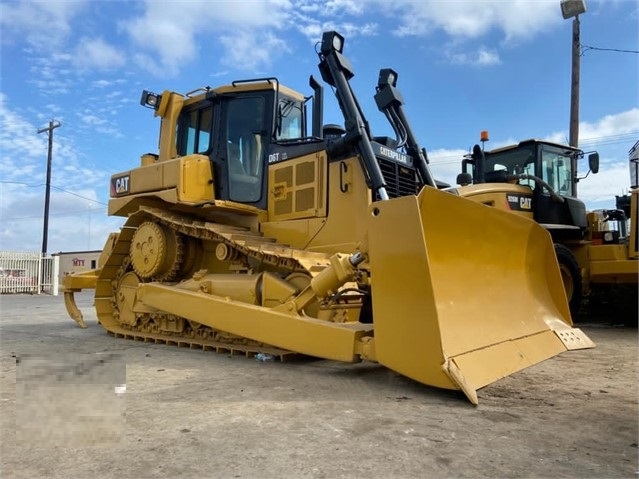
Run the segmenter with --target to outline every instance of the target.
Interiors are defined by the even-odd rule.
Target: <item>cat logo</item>
[[[111,180],[111,196],[117,196],[130,193],[130,175],[124,175],[126,176],[114,177]]]
[[[506,197],[508,204],[509,208],[514,211],[532,211],[532,197],[530,196],[518,194],[507,194]]]

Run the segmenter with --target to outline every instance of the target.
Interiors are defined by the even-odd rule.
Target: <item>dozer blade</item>
[[[426,186],[419,194],[375,203],[370,206],[369,249],[372,287],[376,358],[381,364],[425,384],[452,389],[461,389],[475,405],[478,401],[476,390],[497,380],[569,349],[587,348],[595,346],[581,331],[573,329],[569,309],[551,239],[546,231],[531,220],[497,210]]]

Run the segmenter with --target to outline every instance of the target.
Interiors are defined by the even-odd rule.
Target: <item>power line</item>
[[[40,183],[41,184],[34,185],[22,182],[12,181],[8,181],[0,180],[0,183],[5,184],[15,184],[30,187],[37,187],[44,186],[44,184]]]
[[[80,198],[89,201],[105,206],[107,206],[107,204],[91,198],[85,197],[76,193],[66,190],[60,187],[54,185],[50,185],[50,187],[63,192]],[[22,182],[10,181],[0,181],[0,184],[16,184],[25,186],[30,187],[40,187],[45,185],[43,183],[37,184],[30,184]]]
[[[59,187],[51,185],[51,187],[55,189],[74,196],[78,197],[82,199],[85,199],[104,206],[107,206],[107,204],[96,200],[91,199],[75,193],[71,192]]]
[[[98,212],[107,208],[104,207],[100,208],[93,208],[85,210],[69,211],[69,212],[49,214],[50,217],[66,217],[79,214],[88,213],[90,214],[94,212]],[[3,218],[3,221],[14,221],[32,219],[38,219],[42,217],[41,215],[36,215],[32,216],[28,216],[8,218]]]
[[[607,51],[623,53],[631,53],[638,54],[639,52],[639,51],[635,50],[630,50],[611,48],[603,48],[590,46],[582,44],[581,45],[581,54],[583,55],[586,51],[590,50],[603,51]]]
[[[639,130],[635,130],[637,131],[632,131],[628,132],[615,134],[611,135],[606,135],[598,137],[587,137],[582,140],[584,141],[591,142],[600,141],[604,141],[621,139],[634,138],[639,136]]]
[[[581,141],[581,146],[588,145],[598,145],[596,146],[610,145],[632,141],[636,140],[637,136],[639,136],[639,131],[624,134],[605,136],[601,137],[587,138]]]

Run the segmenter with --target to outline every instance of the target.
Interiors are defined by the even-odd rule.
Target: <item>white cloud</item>
[[[562,21],[558,2],[521,0],[512,0],[507,2],[502,0],[459,0],[446,2],[439,0],[395,0],[391,3],[383,0],[368,0],[368,3],[377,4],[385,10],[399,17],[402,22],[397,30],[400,35],[425,35],[436,29],[441,29],[452,37],[469,38],[477,38],[494,29],[502,31],[506,41],[522,38],[528,38],[555,25]]]
[[[64,58],[58,55],[50,55],[46,56],[31,58],[30,61],[32,64],[29,70],[31,74],[27,81],[37,89],[46,92],[49,97],[56,95],[66,94],[73,90],[75,82],[71,77],[69,70],[64,70],[60,68],[60,60],[65,61]]]
[[[438,0],[396,0],[389,2],[382,0],[303,0],[293,1],[256,0],[249,2],[217,1],[213,9],[205,2],[193,2],[185,9],[182,3],[164,0],[145,0],[143,15],[120,23],[135,45],[136,53],[133,58],[139,66],[156,75],[173,75],[198,56],[202,62],[217,49],[208,42],[205,50],[201,45],[208,38],[215,38],[222,43],[221,52],[216,52],[223,65],[230,65],[247,70],[257,70],[267,67],[269,62],[280,54],[290,52],[290,48],[283,48],[282,36],[287,30],[295,29],[316,43],[323,31],[336,30],[349,38],[374,35],[382,30],[402,36],[424,36],[439,30],[446,33],[450,42],[458,50],[460,42],[485,36],[492,32],[500,32],[504,45],[532,37],[555,26],[562,21],[558,4],[549,1],[535,2],[528,0],[485,0],[479,1],[461,0],[450,2]],[[456,51],[448,55],[453,62],[466,65],[488,66],[500,63],[499,53],[493,47],[482,47],[473,52]],[[360,21],[364,14],[375,16],[379,21]]]
[[[320,41],[323,32],[335,30],[350,40],[359,36],[367,36],[376,35],[378,28],[377,22],[360,21],[362,16],[366,13],[371,13],[374,18],[379,17],[375,8],[370,9],[366,1],[340,0],[321,1],[313,0],[303,0],[296,2],[294,7],[287,8],[285,13],[287,20],[286,26],[293,28],[305,36],[313,43]]]
[[[110,80],[102,79],[93,81],[91,84],[92,87],[97,88],[104,88],[125,83],[124,79],[118,78],[120,79]]]
[[[446,33],[451,41],[455,42],[482,37],[493,31],[501,32],[505,43],[531,38],[541,32],[549,30],[562,21],[558,2],[547,1],[513,0],[507,2],[502,0],[457,0],[453,1],[431,0],[361,0],[357,2],[346,0],[324,2],[305,0],[296,5],[295,10],[288,13],[295,19],[295,27],[313,39],[318,39],[320,32],[335,26],[339,32],[346,32],[349,38],[359,34],[364,35],[374,33],[378,30],[401,36],[424,36],[440,30]],[[357,17],[365,13],[372,14],[379,18],[379,22],[360,25],[348,20],[348,16]],[[496,58],[487,49],[476,61],[493,64]],[[384,21],[383,16],[387,17],[391,21]],[[347,32],[348,25],[354,27]]]
[[[77,67],[81,69],[91,69],[106,70],[118,68],[125,64],[125,56],[114,46],[110,45],[100,38],[91,39],[84,38],[79,41],[72,59],[72,63]]]
[[[487,65],[493,65],[501,63],[498,53],[493,50],[488,50],[481,48],[478,52],[476,63],[478,65],[484,66]]]
[[[584,141],[596,142],[601,138],[624,134],[637,134],[639,131],[639,108],[634,108],[617,114],[607,115],[595,123],[583,122],[580,123],[580,138]]]
[[[633,108],[619,113],[607,115],[594,122],[580,122],[579,144],[582,149],[597,150],[600,154],[601,164],[599,174],[591,174],[579,183],[578,190],[579,197],[585,201],[590,208],[610,208],[614,206],[614,196],[627,193],[630,183],[627,151],[639,138],[639,108]],[[550,138],[566,138],[566,132],[555,132]],[[620,149],[614,145],[626,144],[628,146]]]
[[[107,121],[104,119],[92,114],[88,114],[85,112],[83,113],[79,113],[77,114],[80,120],[88,125],[96,126],[98,125],[102,125],[106,124]]]
[[[16,251],[39,251],[41,247],[46,173],[47,145],[47,133],[38,134],[37,130],[44,125],[35,125],[10,106],[5,95],[0,92],[0,179],[0,216],[3,220],[0,229],[0,249]],[[121,218],[107,218],[105,207],[98,199],[98,192],[103,191],[111,173],[97,168],[81,159],[81,155],[71,139],[65,135],[63,127],[55,130],[52,169],[48,251],[64,249],[85,249],[89,243],[92,249],[100,249],[108,233],[115,229]]]
[[[26,162],[33,161],[41,156],[41,152],[47,146],[44,137],[36,134],[38,128],[27,121],[8,107],[6,96],[0,92],[0,150],[3,154],[0,158],[0,171],[4,180],[13,180],[20,172],[19,163],[26,160]]]
[[[95,197],[95,191],[84,188],[75,191],[86,199],[53,189],[50,196],[48,240],[48,252],[100,249],[111,231],[116,231],[122,222],[122,218],[110,218],[106,216],[106,206],[90,198]],[[32,188],[0,184],[0,197],[9,198],[2,203],[3,222],[0,231],[0,250],[8,251],[40,251],[42,245],[44,209],[44,187]]]
[[[285,53],[291,51],[285,42],[274,35],[269,33],[262,35],[243,31],[239,31],[232,35],[223,35],[219,38],[226,52],[222,60],[223,64],[238,69],[258,71],[261,67],[268,66],[273,55],[273,52]]]
[[[196,38],[200,39],[205,36],[217,35],[229,50],[215,53],[222,57],[224,63],[238,62],[236,66],[263,64],[265,53],[264,48],[249,49],[265,41],[272,45],[279,41],[272,32],[285,26],[286,11],[292,7],[288,2],[280,1],[258,0],[247,2],[219,1],[214,4],[214,8],[207,2],[192,2],[187,9],[179,2],[160,0],[146,0],[144,15],[122,24],[140,52],[134,57],[139,65],[155,74],[173,74],[201,53]],[[206,52],[212,56],[215,49],[208,47]],[[268,53],[272,55],[279,50],[273,50]],[[257,36],[252,37],[253,32],[258,32]],[[238,53],[244,55],[238,59]],[[206,57],[201,57],[202,61],[206,61]]]
[[[456,186],[456,177],[461,171],[461,163],[463,156],[469,152],[462,149],[437,149],[428,152],[428,156],[430,161],[430,168],[435,179],[449,183],[452,186]]]
[[[314,18],[305,18],[296,24],[296,28],[312,42],[315,43],[321,40],[322,32],[331,31],[337,31],[350,41],[359,36],[363,37],[376,35],[378,30],[378,24],[373,22],[358,24],[346,21],[337,22],[330,20],[323,22],[318,21]]]
[[[108,105],[112,106],[108,109],[106,109],[111,111],[98,111],[87,109],[75,113],[81,126],[77,129],[88,129],[93,134],[97,133],[106,136],[117,139],[123,138],[124,136],[116,124],[114,124],[113,119],[105,117],[105,115],[111,116],[110,112],[114,110],[113,103],[109,101]]]
[[[578,196],[593,207],[596,204],[602,204],[598,207],[605,207],[610,208],[614,205],[615,196],[627,193],[629,186],[629,169],[627,159],[625,161],[621,160],[603,165],[597,175],[590,174],[586,179],[579,182],[578,187]]]
[[[2,26],[4,39],[14,40],[18,38],[23,39],[29,44],[39,49],[48,50],[54,49],[63,43],[72,31],[71,22],[75,16],[81,13],[87,3],[87,0],[21,0],[16,2],[2,2],[2,14],[0,18],[0,26]]]
[[[623,135],[639,134],[639,108],[631,108],[629,110],[615,114],[607,115],[595,122],[580,122],[579,127],[579,139],[580,147],[582,143],[590,145],[596,145],[609,139]],[[567,131],[558,131],[549,135],[546,139],[561,143],[566,141],[567,135]]]
[[[324,10],[326,15],[339,15],[352,14],[357,15],[363,13],[363,2],[351,0],[329,0],[324,3]]]
[[[481,66],[479,67],[496,65],[501,63],[499,55],[494,49],[490,50],[484,47],[482,47],[475,52],[467,53],[449,53],[448,56],[452,64],[462,65]]]
[[[150,8],[146,17],[139,18],[128,24],[128,30],[133,40],[140,48],[149,50],[149,53],[140,52],[135,56],[140,66],[156,73],[161,73],[163,69],[168,69],[170,74],[176,72],[180,64],[194,58],[198,50],[194,38],[194,30],[199,28],[196,20],[192,26],[188,19],[184,19],[184,25],[177,21],[177,17],[155,18],[153,14],[155,9]]]

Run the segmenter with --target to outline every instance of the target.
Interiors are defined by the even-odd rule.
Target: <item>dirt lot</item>
[[[97,324],[88,292],[78,298],[89,328],[81,331],[65,314],[62,297],[16,295],[0,297],[1,478],[119,478],[191,477],[252,478],[311,477],[315,478],[516,477],[635,478],[638,468],[637,330],[597,324],[581,325],[598,346],[594,349],[566,353],[486,387],[479,392],[480,406],[472,407],[462,394],[419,385],[375,364],[350,365],[321,360],[304,359],[291,362],[259,362],[241,357],[117,339],[107,335]],[[125,372],[126,394],[121,387]]]

